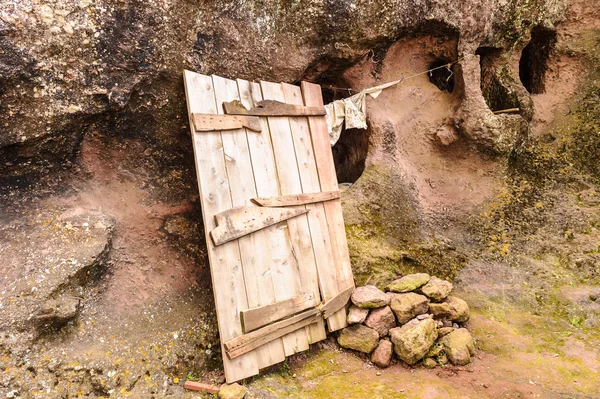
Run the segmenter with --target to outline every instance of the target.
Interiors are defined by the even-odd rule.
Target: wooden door
[[[324,116],[262,116],[253,122],[259,122],[260,132],[243,117],[218,116],[220,128],[229,130],[213,131],[197,128],[208,116],[224,114],[223,103],[238,100],[249,110],[261,100],[271,100],[298,105],[298,109],[323,107],[320,86],[306,83],[302,87],[268,82],[236,81],[184,71],[184,77],[199,189],[208,249],[226,379],[229,383],[257,374],[260,369],[282,361],[289,355],[308,349],[309,344],[326,338],[325,324],[321,311],[317,306],[347,293],[354,285],[350,264],[334,166]],[[212,231],[226,225],[237,233],[228,223],[233,219],[243,222],[252,215],[260,215],[270,222],[291,214],[296,215],[223,243],[213,240]],[[340,309],[326,319],[329,330],[334,331],[346,326],[345,309]],[[306,203],[307,193],[328,201]],[[270,211],[253,208],[271,203],[279,204]],[[252,216],[248,221],[253,227],[257,217]],[[240,128],[229,129],[230,121]],[[203,121],[193,118],[203,114]]]

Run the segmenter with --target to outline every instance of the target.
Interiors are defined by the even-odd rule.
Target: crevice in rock
[[[523,49],[519,63],[519,75],[522,83],[529,93],[534,94],[540,94],[545,92],[545,77],[550,54],[554,48],[557,39],[555,30],[540,27],[536,27],[531,32],[531,40]]]
[[[452,93],[454,89],[454,65],[443,67],[454,60],[447,58],[438,58],[431,63],[430,62],[428,69],[434,69],[428,73],[429,81],[441,90],[446,92]]]
[[[501,64],[502,49],[493,47],[481,47],[477,49],[476,54],[480,56],[481,79],[481,90],[488,107],[493,111],[519,107],[519,100],[516,92],[510,90],[507,86],[501,79],[501,75],[507,71],[502,70],[506,66]]]

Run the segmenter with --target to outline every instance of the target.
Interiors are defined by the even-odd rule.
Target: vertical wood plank
[[[340,199],[324,203],[325,212],[330,239],[336,264],[338,293],[354,286],[354,283],[348,249]],[[326,121],[324,116],[312,116],[308,118],[313,148],[317,165],[321,190],[326,191],[339,190],[330,146]],[[306,82],[302,82],[301,86],[305,106],[323,106],[321,89],[319,85]],[[347,326],[344,308],[331,317],[328,326],[332,332]]]
[[[310,282],[311,276],[316,269],[314,254],[306,214],[287,221],[288,230],[292,248],[293,266],[297,272],[297,277],[294,282],[288,281],[284,282],[287,293],[285,299],[302,293],[311,292],[319,296],[319,291],[312,291],[313,287]],[[302,193],[302,190],[289,121],[288,117],[267,117],[268,123],[275,160],[276,168],[279,178],[280,191],[282,195]],[[260,85],[264,99],[285,102],[285,97],[281,85],[262,81]],[[297,342],[293,353],[304,350],[308,347],[308,338],[310,334],[308,329],[296,332]],[[287,350],[286,355],[290,354]]]
[[[238,243],[236,240],[217,247],[212,244],[209,233],[215,226],[214,215],[232,207],[232,201],[227,174],[222,140],[220,132],[211,132],[198,135],[192,129],[192,135],[200,197],[214,293],[221,343],[238,336],[242,333],[238,312],[248,306]],[[212,81],[210,77],[184,70],[184,78],[188,109],[188,113],[217,113]],[[259,373],[256,352],[251,352],[232,360],[228,359],[222,344],[223,361],[226,380],[230,383]]]
[[[257,135],[257,132],[248,132],[244,129],[221,131],[226,168],[228,176],[233,206],[254,206],[249,200],[257,195],[247,135]],[[271,251],[264,231],[261,230],[238,239],[247,298],[249,308],[256,307],[272,303],[274,298],[272,289],[273,285],[271,276],[263,274],[261,270],[265,265],[269,265],[271,261]],[[213,75],[212,77],[218,113],[223,114],[222,103],[240,99],[237,82]],[[260,369],[285,360],[281,338],[257,348],[257,361]]]
[[[335,261],[332,256],[333,252],[329,236],[323,203],[317,203],[304,206],[310,211],[307,216],[316,262],[316,270],[310,270],[308,277],[308,282],[314,290],[320,290],[324,302],[330,299],[338,293],[337,280]],[[289,117],[290,127],[292,134],[301,184],[301,188],[304,193],[317,192],[321,191],[316,161],[314,155],[307,117]],[[290,84],[282,83],[286,103],[300,105],[304,105],[300,87]],[[311,342],[317,342],[326,336],[324,329],[316,328],[310,328]]]

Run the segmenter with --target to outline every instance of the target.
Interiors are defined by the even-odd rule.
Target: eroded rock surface
[[[87,296],[86,287],[99,279],[105,271],[112,240],[113,220],[109,217],[100,213],[88,213],[73,215],[48,210],[33,218],[15,219],[0,227],[0,243],[3,249],[0,253],[0,264],[4,265],[5,278],[0,281],[0,330],[6,333],[10,332],[36,339],[40,333],[54,331],[76,318],[85,301],[81,299]]]
[[[376,287],[372,285],[366,285],[355,289],[351,297],[352,303],[359,308],[366,309],[370,309],[379,308],[388,305],[390,301],[388,296],[384,292],[380,290]]]
[[[390,303],[390,307],[394,313],[399,323],[403,324],[409,321],[418,315],[427,313],[429,306],[429,301],[425,296],[414,293],[406,293],[404,294],[398,294],[394,296]]]
[[[340,346],[345,348],[367,353],[371,353],[379,343],[379,334],[373,329],[360,324],[356,324],[341,330],[337,340]]]
[[[435,326],[435,322],[431,319],[426,319],[422,321],[414,320],[401,327],[393,328],[390,332],[391,339],[394,346],[394,351],[399,358],[410,365],[415,364],[425,356],[437,338],[437,330]]]
[[[418,273],[405,276],[399,279],[393,281],[387,286],[387,290],[392,292],[401,293],[413,291],[427,283],[430,279],[429,275],[425,273]]]
[[[444,347],[446,355],[451,362],[456,365],[465,365],[471,362],[471,357],[475,352],[474,340],[468,330],[464,328],[460,328],[453,331],[446,335],[440,340],[440,344]]]

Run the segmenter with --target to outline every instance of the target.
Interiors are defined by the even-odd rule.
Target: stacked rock
[[[338,337],[338,343],[342,347],[370,354],[372,363],[383,368],[389,365],[394,353],[401,360],[412,366],[422,360],[423,366],[430,368],[450,363],[457,365],[464,365],[469,363],[474,352],[474,342],[468,330],[461,325],[469,320],[469,308],[465,300],[449,295],[453,287],[450,282],[424,273],[418,273],[405,276],[390,283],[386,288],[386,293],[372,285],[355,288],[351,298],[352,304],[349,309],[347,321],[350,326],[342,330]]]

